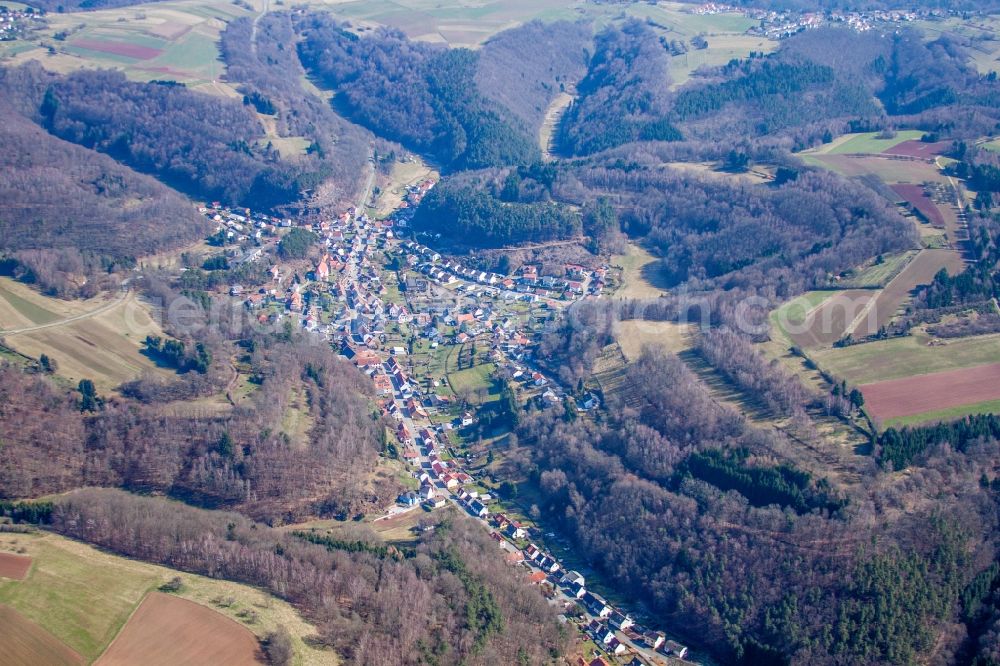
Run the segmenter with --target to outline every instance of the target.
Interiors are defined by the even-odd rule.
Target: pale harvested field
[[[8,606],[0,605],[0,662],[7,666],[69,666],[86,664],[85,660],[46,631]]]
[[[863,385],[860,388],[865,398],[866,407],[873,417],[885,420],[1000,399],[1000,362],[989,365],[891,380]]]
[[[672,353],[676,354],[693,347],[694,325],[660,321],[627,320],[618,323],[615,335],[621,349],[628,361],[634,361],[639,357],[646,346],[658,346]]]
[[[99,391],[106,392],[145,373],[169,377],[173,375],[171,371],[157,367],[155,363],[140,353],[143,341],[147,335],[163,335],[162,329],[151,315],[148,307],[132,293],[118,305],[98,315],[61,325],[5,337],[7,345],[20,353],[36,358],[45,353],[58,363],[58,374],[75,383],[84,378],[93,380]]]
[[[647,250],[633,243],[628,243],[626,254],[612,257],[612,265],[619,265],[623,267],[622,277],[624,285],[615,293],[615,297],[623,299],[643,299],[658,298],[668,292],[655,286],[650,280],[650,274],[655,271],[655,265],[658,259]]]
[[[94,310],[113,299],[113,296],[100,296],[87,300],[65,300],[47,297],[25,284],[5,277],[0,277],[0,334],[6,330],[49,323],[82,313]]]
[[[263,662],[258,642],[252,632],[215,611],[187,600],[159,592],[150,592],[108,649],[95,663],[99,666],[174,666],[178,664],[211,664],[215,666],[241,666]]]
[[[765,183],[773,180],[773,175],[763,167],[755,165],[750,171],[737,173],[719,170],[719,164],[708,162],[666,162],[664,166],[677,170],[695,173],[710,178],[721,180],[735,180],[755,184]]]

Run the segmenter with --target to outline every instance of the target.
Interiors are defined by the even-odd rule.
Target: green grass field
[[[979,336],[945,341],[942,345],[929,346],[930,338],[925,334],[918,332],[911,336],[815,352],[812,356],[822,368],[837,377],[845,379],[852,384],[861,384],[976,366],[988,363],[995,363],[1000,357],[1000,335]]]
[[[908,263],[916,256],[917,251],[909,251],[885,256],[881,264],[872,264],[852,275],[838,282],[837,286],[846,289],[883,287],[904,269]]]
[[[448,372],[448,381],[457,396],[469,395],[470,402],[479,402],[484,403],[489,402],[499,396],[499,390],[491,378],[491,374],[496,369],[492,363],[485,363],[461,370]],[[449,368],[454,368],[454,359],[449,363]],[[485,396],[484,400],[478,396]]]
[[[923,136],[924,132],[917,130],[905,130],[897,132],[895,137],[888,139],[880,139],[875,137],[879,134],[875,132],[850,135],[846,141],[838,141],[833,144],[827,154],[848,154],[867,153],[876,154],[884,151],[908,140],[918,140]]]
[[[12,283],[0,283],[0,300],[6,301],[6,307],[14,314],[19,315],[31,325],[44,324],[57,321],[63,317],[38,303],[35,299],[25,298],[23,294],[12,288]],[[13,323],[6,324],[0,318],[0,329],[14,327]],[[0,303],[0,316],[4,311],[4,305]]]
[[[89,559],[64,549],[44,538],[4,534],[3,541],[17,540],[27,543],[28,551],[35,559],[26,581],[0,583],[0,602],[10,606],[38,624],[90,661],[99,656],[119,631],[146,593],[158,584],[160,578],[146,567],[124,560],[116,562],[110,557]]]

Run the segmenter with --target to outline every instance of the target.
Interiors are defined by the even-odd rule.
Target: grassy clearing
[[[629,361],[634,361],[639,357],[646,346],[660,346],[675,355],[691,348],[693,341],[694,325],[660,321],[627,320],[619,323],[616,337],[623,353]]]
[[[900,253],[884,256],[882,263],[873,263],[838,282],[837,286],[845,289],[872,288],[884,287],[897,275],[901,272],[910,261],[917,255],[917,251],[908,251]]]
[[[877,132],[850,134],[848,139],[834,144],[827,144],[831,149],[822,152],[826,154],[875,154],[880,153],[908,140],[919,140],[924,133],[918,130],[905,130],[896,132],[894,137],[885,139],[879,138]]]
[[[898,427],[913,426],[931,423],[952,421],[968,415],[990,413],[1000,413],[1000,399],[958,406],[924,413],[884,420],[883,427]]]
[[[814,359],[828,372],[853,384],[861,384],[976,366],[995,362],[1000,356],[1000,334],[964,338],[931,344],[931,337],[918,329],[912,336],[814,352]]]
[[[16,282],[3,278],[0,282],[0,329],[4,330],[49,323],[63,318],[53,310],[58,304],[47,299]]]
[[[378,217],[385,217],[399,207],[406,193],[407,187],[427,179],[437,180],[439,176],[435,169],[416,156],[408,156],[405,161],[399,161],[395,162],[389,175],[380,179],[380,190],[375,208]]]
[[[109,392],[122,383],[147,373],[168,377],[173,375],[172,371],[159,367],[140,352],[146,335],[164,335],[146,305],[132,293],[116,306],[97,315],[48,328],[7,336],[6,344],[17,352],[36,358],[43,354],[55,359],[58,365],[58,374],[73,383],[85,378],[92,379],[100,392]]]
[[[26,581],[0,581],[0,602],[10,606],[37,623],[90,661],[101,654],[148,592],[178,575],[182,578],[183,586],[177,595],[209,607],[241,623],[259,637],[281,625],[286,626],[292,635],[296,653],[295,664],[306,666],[335,663],[335,654],[308,647],[302,638],[316,634],[315,628],[303,620],[290,605],[260,590],[245,585],[203,577],[113,555],[55,534],[0,534],[0,551],[24,551],[35,560]],[[239,614],[251,608],[258,617],[251,623]]]
[[[634,243],[628,243],[626,254],[613,256],[611,263],[622,267],[622,287],[615,293],[615,297],[623,299],[636,299],[657,298],[666,293],[664,289],[655,286],[651,278],[655,278],[655,270],[658,259],[646,249]]]
[[[491,376],[495,369],[494,364],[485,363],[461,370],[448,372],[448,381],[455,394],[461,396],[468,396],[470,402],[482,404],[496,399],[501,394]]]

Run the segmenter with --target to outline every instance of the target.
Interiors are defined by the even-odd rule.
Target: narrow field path
[[[7,330],[0,330],[0,336],[10,336],[47,329],[59,327],[96,316],[107,312],[124,303],[133,293],[129,288],[121,291],[118,297],[96,309],[56,321],[47,323]]]

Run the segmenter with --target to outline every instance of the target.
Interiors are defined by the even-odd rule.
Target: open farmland
[[[876,295],[876,291],[859,289],[837,292],[812,292],[804,298],[797,299],[776,310],[772,317],[772,321],[792,344],[803,349],[815,349],[829,346],[843,337],[862,318],[866,316],[869,311],[868,307]]]
[[[857,385],[995,363],[1000,356],[1000,334],[977,336],[944,341],[936,340],[917,329],[912,335],[840,348],[814,351],[812,357],[822,368],[836,377]]]
[[[836,282],[838,287],[846,289],[859,288],[863,289],[884,287],[904,269],[913,258],[917,255],[917,251],[906,251],[900,253],[885,255],[880,263],[876,261]]]
[[[853,337],[863,337],[876,334],[880,328],[889,323],[918,286],[931,283],[935,275],[943,268],[952,276],[961,272],[965,265],[959,251],[951,249],[925,249],[920,252],[878,295],[872,307],[872,316],[859,321],[852,331]]]
[[[38,625],[29,620],[12,608],[0,604],[0,661],[11,666],[64,666],[81,665],[87,663],[81,656],[70,649]]]
[[[799,155],[809,165],[826,168],[847,177],[872,175],[889,184],[900,183],[946,182],[946,178],[930,163],[921,161],[881,155],[866,155],[862,156],[843,154],[803,154]]]
[[[48,69],[63,73],[83,68],[110,68],[122,70],[129,78],[142,81],[157,79],[177,80],[196,90],[235,97],[235,91],[220,79],[224,73],[217,46],[219,35],[229,21],[254,13],[232,3],[214,3],[203,0],[175,0],[167,2],[68,14],[50,14],[44,42],[22,50],[10,59],[14,65],[36,58]],[[253,0],[257,12],[264,7],[263,0]],[[52,39],[57,32],[67,34],[64,40]],[[57,53],[49,54],[47,45],[52,45]]]
[[[147,335],[163,335],[162,331],[144,303],[132,292],[123,298],[106,303],[96,310],[94,315],[78,314],[64,323],[52,322],[46,327],[13,334],[5,333],[6,344],[17,352],[36,358],[45,353],[58,363],[58,374],[74,382],[85,378],[93,380],[100,391],[108,391],[147,372],[167,377],[172,375],[171,371],[161,368],[141,353],[142,342]]]
[[[189,601],[158,592],[150,592],[143,601],[114,642],[96,663],[100,666],[126,666],[140,663],[149,666],[167,666],[184,663],[226,666],[241,666],[262,661],[257,640],[248,629],[212,610]]]
[[[100,297],[84,301],[80,300],[69,301],[47,297],[25,284],[2,276],[0,280],[0,335],[9,330],[48,324],[73,316],[96,309],[107,303],[108,298]]]
[[[307,645],[303,638],[317,633],[289,604],[262,591],[242,584],[179,572],[164,567],[116,556],[79,542],[49,533],[0,534],[0,553],[25,551],[34,564],[24,581],[0,580],[0,606],[13,608],[83,657],[79,662],[33,661],[25,664],[89,663],[103,653],[149,591],[179,575],[184,583],[176,595],[207,608],[211,612],[245,625],[260,638],[281,625],[291,632],[296,664],[312,666],[335,664],[338,658],[329,651]],[[0,655],[4,654],[4,632],[0,630]],[[198,660],[185,663],[212,663]]]
[[[0,578],[6,578],[14,580],[23,580],[27,575],[31,565],[31,558],[26,556],[3,552],[0,552]]]
[[[874,418],[885,421],[900,417],[910,417],[937,411],[1000,400],[1000,362],[981,366],[877,382],[860,386],[866,401],[866,408]]]
[[[951,148],[951,142],[942,141],[936,142],[927,142],[916,140],[907,140],[883,151],[885,154],[894,155],[906,156],[930,160],[943,153]]]
[[[807,152],[811,154],[875,154],[885,152],[904,142],[918,139],[924,134],[920,130],[906,130],[898,132],[892,138],[878,138],[879,132],[848,134],[838,137],[834,141]]]
[[[916,210],[934,227],[943,229],[946,225],[942,214],[939,208],[925,193],[923,186],[912,184],[894,184],[890,188]]]

